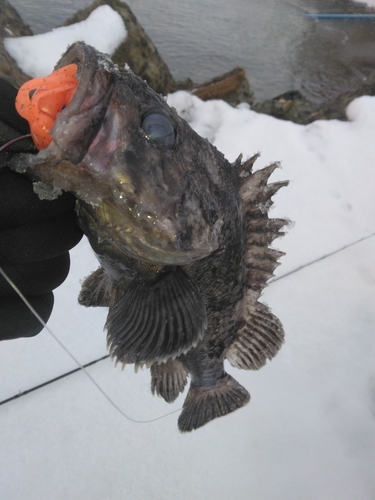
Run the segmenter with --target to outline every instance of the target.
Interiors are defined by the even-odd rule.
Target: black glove
[[[72,195],[65,193],[54,201],[41,201],[33,191],[31,180],[6,168],[7,163],[11,157],[20,152],[37,152],[30,139],[25,139],[0,153],[0,267],[25,296],[46,323],[53,308],[53,290],[64,281],[69,271],[70,263],[68,250],[75,246],[81,239],[82,233],[77,224],[74,210],[75,200]],[[0,274],[0,340],[34,336],[42,330],[43,326],[31,312],[4,278]],[[16,112],[14,103],[17,91],[5,81],[0,80],[0,146],[15,137],[29,133],[28,124]]]

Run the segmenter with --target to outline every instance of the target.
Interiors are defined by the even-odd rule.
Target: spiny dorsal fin
[[[274,239],[285,234],[280,230],[289,222],[283,219],[271,219],[267,216],[272,203],[272,196],[282,187],[288,185],[287,181],[272,183],[268,184],[269,177],[280,164],[274,163],[252,174],[252,167],[259,154],[244,162],[239,172],[241,186],[240,191],[242,203],[244,232],[246,236],[246,252],[245,256],[246,270],[246,287],[256,292],[254,296],[255,300],[259,297],[268,280],[272,277],[275,269],[278,265],[278,259],[284,254],[268,247]]]
[[[284,333],[281,322],[270,311],[268,307],[258,301],[260,296],[268,281],[273,275],[274,270],[279,264],[278,259],[284,254],[269,247],[274,239],[285,234],[280,230],[289,222],[283,219],[270,219],[267,214],[272,204],[272,196],[282,187],[288,185],[287,181],[268,184],[269,178],[278,165],[276,162],[252,174],[252,166],[255,160],[260,155],[256,155],[244,163],[239,171],[241,188],[241,194],[245,240],[246,291],[244,301],[243,316],[244,324],[240,329],[235,340],[226,351],[226,357],[233,366],[245,369],[258,369],[275,356],[284,341]]]
[[[240,178],[246,177],[250,174],[252,173],[252,168],[256,160],[260,155],[260,153],[257,153],[250,158],[244,162],[242,164],[242,159],[243,155],[241,153],[239,156],[236,160],[234,164]]]

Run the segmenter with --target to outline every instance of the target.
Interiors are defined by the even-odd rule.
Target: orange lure
[[[47,147],[51,141],[50,131],[53,126],[57,116],[71,101],[78,85],[78,81],[75,77],[77,70],[77,64],[70,64],[55,71],[50,75],[46,77],[38,78],[26,82],[19,90],[16,100],[16,108],[19,114],[29,122],[31,136],[36,146],[39,150]]]

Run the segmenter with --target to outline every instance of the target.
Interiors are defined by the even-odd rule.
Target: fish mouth
[[[208,256],[218,249],[223,221],[222,212],[216,201],[211,200],[208,184],[192,181],[190,155],[181,154],[168,134],[152,141],[152,136],[168,123],[176,131],[178,122],[161,97],[130,71],[118,69],[107,57],[81,42],[75,42],[63,56],[55,68],[61,68],[71,64],[76,64],[78,85],[70,102],[58,115],[51,131],[52,142],[38,154],[33,165],[34,172],[45,182],[57,189],[71,192],[78,199],[80,224],[92,246],[97,248],[110,245],[115,253],[150,263],[164,265],[185,265]],[[149,123],[145,131],[146,118],[156,114],[159,121]]]
[[[177,250],[173,245],[168,243],[165,239],[158,238],[138,228],[134,227],[131,231],[128,227],[124,238],[121,233],[121,245],[117,245],[114,241],[114,246],[118,249],[139,260],[155,264],[164,265],[187,265],[194,261],[199,260],[211,254],[215,250],[212,248],[204,248],[189,250]]]
[[[133,214],[131,209],[121,210],[111,202],[103,201],[99,207],[80,202],[79,212],[82,228],[88,237],[94,248],[104,242],[108,242],[115,249],[116,253],[125,255],[149,263],[161,265],[187,265],[194,261],[199,260],[213,253],[220,246],[216,243],[199,241],[199,247],[195,248],[184,244],[171,220],[155,221],[148,220],[147,226],[144,220],[140,220]]]

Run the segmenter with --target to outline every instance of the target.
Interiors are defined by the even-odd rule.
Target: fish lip
[[[141,227],[140,221],[135,219],[134,221],[130,221],[127,230],[131,225],[131,230],[123,233],[119,232],[119,238],[127,253],[131,256],[149,263],[173,265],[185,265],[197,260],[201,260],[214,252],[219,246],[218,238],[207,239],[199,241],[199,246],[190,246],[182,243],[183,238],[179,238],[177,228],[174,232],[170,227],[167,231],[164,226],[159,226],[160,233],[156,235],[152,234],[151,228],[145,227]]]
[[[50,132],[53,141],[61,151],[64,158],[68,159],[73,165],[77,165],[84,157],[92,141],[96,135],[103,121],[107,106],[114,88],[114,76],[112,71],[106,71],[106,65],[113,63],[93,48],[81,42],[74,42],[67,50],[56,65],[55,70],[59,69],[70,64],[76,64],[78,72],[75,76],[78,81],[78,85],[71,101],[58,115]],[[80,146],[72,147],[71,140],[64,132],[65,128],[75,126],[74,121],[79,115],[81,122],[86,112],[88,114],[84,127],[86,131],[84,137],[80,136]]]
[[[138,239],[134,239],[131,243],[119,245],[118,243],[113,241],[113,246],[118,250],[128,256],[147,263],[163,265],[187,265],[195,261],[200,260],[212,254],[217,248],[212,247],[208,248],[188,250],[178,250],[172,247],[168,248],[159,248],[150,244],[145,243]]]

